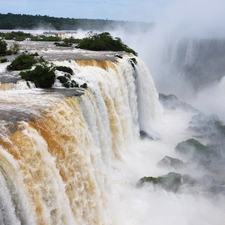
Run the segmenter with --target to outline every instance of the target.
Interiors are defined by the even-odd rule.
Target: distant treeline
[[[7,14],[0,14],[0,29],[33,29],[37,28],[42,27],[50,29],[50,28],[58,30],[74,30],[78,29],[89,30],[97,30],[102,31],[105,29],[111,29],[119,27],[128,31],[137,30],[135,29],[144,30],[149,29],[153,27],[153,24],[149,23],[141,22],[119,21],[110,20],[94,19],[83,19],[65,18],[61,18],[46,16],[37,15],[15,14],[9,13]]]

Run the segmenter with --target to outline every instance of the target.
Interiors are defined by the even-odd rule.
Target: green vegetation
[[[83,19],[61,18],[47,16],[35,15],[15,14],[9,13],[7,14],[0,14],[0,29],[15,29],[19,27],[22,29],[33,29],[39,27],[40,25],[43,27],[49,27],[49,24],[57,30],[74,30],[78,29],[89,30],[103,30],[106,28],[112,28],[121,27],[125,30],[129,32],[136,31],[137,29],[145,31],[152,28],[153,24],[141,22],[135,22],[119,21],[94,19]]]
[[[13,54],[17,54],[19,50],[19,45],[15,42],[10,45],[9,50],[8,47],[7,43],[4,40],[0,39],[0,56],[11,55]]]
[[[63,66],[58,66],[48,65],[46,61],[41,57],[40,58],[34,57],[38,54],[22,54],[14,59],[11,64],[6,68],[9,70],[26,70],[19,73],[22,79],[26,80],[27,82],[28,87],[30,87],[29,81],[33,82],[37,88],[51,88],[54,83],[55,83],[56,77],[56,70],[60,71],[65,72],[64,76],[58,76],[57,78],[64,87],[69,88],[79,87],[79,85],[73,80],[71,80],[71,75],[73,74],[73,70],[69,67]],[[85,88],[87,88],[87,84],[83,83],[80,87]],[[2,59],[1,62],[2,62],[8,59]],[[31,70],[32,66],[35,66],[34,69]],[[41,63],[37,65],[34,65],[38,63]]]
[[[56,70],[68,73],[72,75],[73,74],[73,70],[69,67],[63,66],[56,66]]]
[[[133,68],[135,68],[135,65],[137,65],[137,61],[136,58],[132,58],[131,57],[130,62]]]
[[[171,191],[176,192],[181,185],[181,178],[182,178],[181,174],[173,172],[171,172],[163,176],[155,177],[144,177],[139,180],[137,184],[138,187],[140,187],[147,183],[150,183],[158,186],[168,191]]]
[[[68,88],[79,87],[79,85],[73,80],[71,80],[71,78],[70,74],[66,74],[63,76],[58,76],[57,78],[64,87]]]
[[[63,39],[64,44],[66,44],[67,45],[80,43],[81,39],[73,38],[75,37],[69,37],[71,38],[67,38]]]
[[[0,32],[0,37],[4,38],[6,40],[11,40],[22,41],[28,38],[31,38],[32,36],[33,35],[29,33],[25,33],[21,31],[14,31],[10,32]]]
[[[4,63],[8,61],[7,58],[1,58],[0,61],[2,63]]]
[[[116,37],[114,40],[113,37],[107,32],[102,32],[104,33],[90,35],[90,36],[81,40],[77,47],[83,49],[99,51],[123,51],[137,55],[137,54],[134,50],[130,48],[122,42],[120,38]]]
[[[35,64],[38,62],[36,58],[35,60],[35,57],[31,55],[27,54],[23,54],[21,55],[20,55],[13,60],[11,64],[6,68],[9,70],[22,70],[29,69]]]
[[[66,88],[70,88],[79,87],[79,85],[75,80],[71,80],[71,75],[69,74],[64,74],[64,76],[58,76],[57,79],[59,80],[63,87],[64,86]],[[82,83],[84,84],[80,85],[81,88],[87,88],[87,83]]]
[[[34,82],[35,86],[38,88],[51,88],[55,81],[56,77],[55,71],[55,67],[51,66],[49,66],[45,63],[41,63],[43,64],[38,65],[32,70],[31,70],[20,72],[20,76],[25,80]]]
[[[7,51],[7,43],[3,40],[0,39],[0,55],[2,56],[6,55]]]
[[[192,138],[178,144],[175,148],[176,151],[182,154],[187,155],[191,155],[195,158],[201,155],[202,156],[209,156],[210,152],[211,154],[211,149],[208,147],[202,144],[198,141]]]
[[[62,39],[60,37],[54,36],[49,36],[42,35],[38,36],[33,36],[30,38],[32,42],[33,41],[53,41],[54,42],[59,41]]]

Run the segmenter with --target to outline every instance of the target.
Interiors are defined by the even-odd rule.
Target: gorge
[[[74,71],[72,78],[79,84],[87,83],[87,88],[75,88],[65,89],[57,80],[52,89],[36,89],[31,83],[29,88],[26,82],[19,79],[11,84],[12,77],[18,78],[18,73],[5,71],[9,62],[0,64],[0,73],[5,82],[1,83],[0,105],[1,125],[0,146],[0,224],[12,225],[17,224],[47,224],[107,225],[154,224],[190,224],[219,225],[223,223],[225,216],[223,210],[224,198],[221,192],[212,196],[202,183],[193,187],[190,183],[183,184],[175,193],[147,184],[140,188],[136,186],[139,179],[145,176],[152,176],[157,177],[168,173],[172,169],[158,167],[157,163],[167,155],[188,162],[186,158],[180,155],[174,150],[177,144],[199,134],[197,129],[189,129],[190,125],[199,129],[200,125],[193,118],[201,113],[188,105],[174,98],[159,102],[159,96],[148,68],[140,58],[123,52],[97,52],[66,48],[64,50],[44,44],[22,42],[21,48],[32,53],[38,51],[48,62],[58,66],[68,66]],[[188,173],[196,179],[209,175],[212,171],[206,172],[197,163],[173,170],[183,175]],[[206,144],[208,140],[199,136],[198,140]],[[222,189],[223,183],[214,182]],[[131,63],[132,58],[136,59],[136,64]],[[211,178],[206,181],[212,182]]]

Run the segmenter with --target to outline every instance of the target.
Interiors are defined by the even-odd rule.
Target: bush
[[[0,40],[0,55],[6,55],[7,49],[7,44],[4,40]]]
[[[37,60],[34,58],[35,57],[27,54],[23,54],[21,55],[20,55],[13,60],[11,64],[6,68],[9,70],[21,70],[30,69],[36,62],[37,64]]]
[[[29,38],[33,36],[29,33],[25,33],[21,31],[16,31],[18,32],[13,31],[11,32],[7,32],[5,33],[1,32],[0,35],[6,39],[7,40],[11,40],[22,41],[26,39],[27,38]]]
[[[4,63],[8,61],[7,58],[2,58],[0,61],[2,63]]]
[[[45,63],[43,63],[41,64],[36,66],[35,69],[27,71],[20,72],[20,76],[21,76],[23,80],[35,82],[34,83],[37,88],[51,88],[55,81],[56,77],[55,71],[55,67],[51,66],[49,66]]]
[[[93,34],[86,38],[83,38],[80,42],[77,47],[83,49],[101,51],[123,51],[134,54],[136,57],[137,55],[137,53],[132,49],[127,46],[127,45],[123,43],[121,39],[117,37],[118,38],[113,39],[113,37],[108,32],[104,32],[100,34]]]
[[[71,80],[70,74],[64,74],[64,76],[58,76],[57,78],[60,82],[65,88],[70,88],[79,87],[79,85],[74,81],[76,80]]]
[[[54,36],[48,36],[42,35],[39,37],[33,37],[35,36],[31,37],[32,42],[33,41],[58,41],[62,40],[58,37]]]
[[[57,65],[56,70],[68,73],[72,75],[73,74],[73,70],[69,67],[63,66],[58,66]]]

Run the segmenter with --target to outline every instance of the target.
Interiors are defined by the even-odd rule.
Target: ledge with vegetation
[[[30,87],[29,81],[34,83],[35,87],[40,88],[51,88],[56,81],[57,78],[63,87],[68,88],[72,88],[76,87],[87,88],[87,84],[85,83],[79,85],[75,80],[71,79],[72,74],[73,76],[73,71],[70,67],[62,66],[56,66],[52,64],[50,64],[41,57],[39,57],[36,55],[29,54],[25,54],[23,53],[15,58],[7,68],[8,71],[20,71],[19,76],[27,82],[28,87]],[[57,76],[57,75],[56,71],[60,71],[64,73],[64,75]]]
[[[88,37],[82,39],[78,45],[77,48],[85,49],[89,50],[102,51],[123,51],[134,54],[136,57],[137,55],[137,54],[134,50],[130,48],[125,44],[122,41],[119,37],[114,38],[107,32],[102,32],[104,33],[97,34],[93,34]]]
[[[79,85],[72,79],[73,71],[70,67],[60,66],[54,66],[52,63],[51,65],[41,57],[39,57],[38,53],[32,54],[22,53],[13,60],[7,67],[7,71],[22,71],[18,74],[22,77],[21,78],[27,81],[29,87],[29,81],[34,83],[36,87],[41,88],[51,88],[57,79],[61,84],[62,86],[68,88],[79,87],[88,88],[86,83]],[[83,49],[99,51],[122,51],[131,53],[137,57],[137,53],[132,49],[122,42],[122,41],[119,37],[113,38],[108,32],[104,32],[99,34],[90,34],[89,37],[81,39],[77,47]],[[2,53],[6,54],[7,50],[7,45],[4,40],[0,40],[0,53],[2,48],[3,49]],[[136,61],[135,57],[130,59],[131,65],[135,68]],[[56,71],[61,71],[64,75],[57,76]],[[69,39],[66,39],[65,43],[67,44],[69,43]],[[122,58],[122,56],[118,56],[116,57]]]

